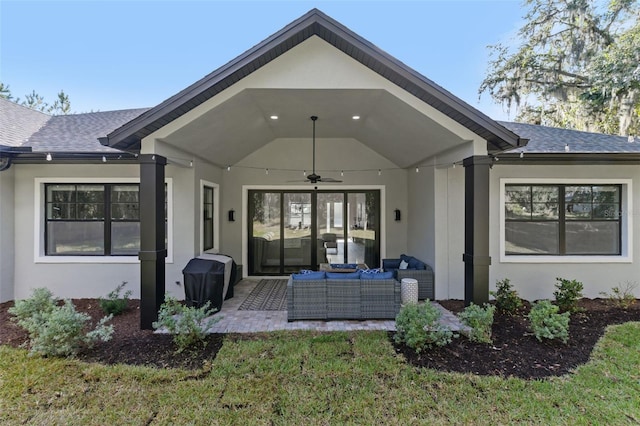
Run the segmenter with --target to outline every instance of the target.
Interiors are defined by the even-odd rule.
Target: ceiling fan
[[[320,175],[316,174],[315,165],[315,160],[316,152],[315,145],[316,147],[315,136],[315,132],[316,122],[318,118],[317,116],[311,116],[310,119],[312,120],[313,124],[312,143],[313,141],[313,154],[312,173],[306,176],[306,178],[309,182],[314,184],[318,182],[331,182],[338,183],[343,181],[338,180],[331,178],[322,178]]]

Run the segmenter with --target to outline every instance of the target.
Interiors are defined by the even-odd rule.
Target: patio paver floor
[[[265,332],[281,330],[306,330],[329,331],[378,330],[395,331],[395,320],[332,320],[328,321],[316,320],[299,320],[287,322],[287,311],[255,311],[237,310],[258,283],[260,279],[244,279],[234,287],[234,297],[224,301],[221,311],[214,316],[222,318],[208,330],[212,333],[244,333]],[[437,303],[433,302],[442,312],[441,322],[453,331],[459,331],[463,326],[455,315]]]

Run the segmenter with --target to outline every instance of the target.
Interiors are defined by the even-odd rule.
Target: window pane
[[[47,185],[47,202],[53,202],[66,203],[75,202],[75,185]]]
[[[113,185],[111,192],[111,199],[112,203],[139,203],[139,189],[138,185]]]
[[[571,203],[591,203],[592,199],[591,186],[567,186],[565,189],[565,201],[568,206]]]
[[[559,254],[559,224],[556,222],[505,222],[505,234],[506,254]]]
[[[53,219],[51,220],[60,219],[76,219],[76,204],[58,203],[48,203],[47,208],[47,219]]]
[[[47,254],[83,255],[84,254],[99,255],[104,254],[104,223],[96,221],[86,222],[73,222],[53,221],[47,223],[47,242],[48,240]]]
[[[532,208],[533,208],[532,215],[532,220],[558,220],[558,203],[548,202],[550,203],[533,203]]]
[[[506,203],[505,206],[505,216],[507,219],[522,220],[530,220],[531,218],[530,203],[523,204],[515,203]]]
[[[111,218],[115,220],[139,220],[139,203],[117,203],[111,205]]]
[[[100,204],[94,203],[96,204],[77,204],[77,219],[84,220],[91,220],[104,219],[104,204],[100,203]]]
[[[521,205],[528,205],[531,201],[531,186],[517,186],[507,185],[505,188],[505,203],[517,203]]]
[[[104,185],[77,185],[77,203],[104,203]]]
[[[600,222],[591,221],[587,222],[566,222],[566,254],[619,254],[620,239],[619,230],[619,223],[615,221]]]
[[[566,220],[581,219],[590,219],[591,215],[592,205],[589,203],[566,203]]]
[[[552,186],[532,186],[532,203],[558,203],[559,199],[559,188]]]
[[[139,222],[113,222],[111,226],[111,243],[112,247],[111,252],[114,255],[129,255],[138,254],[140,247],[140,226]]]
[[[620,202],[620,186],[595,186],[592,188],[593,196],[593,201],[596,203],[616,203]]]
[[[204,187],[204,198],[203,202],[206,204],[212,204],[213,202],[213,188],[211,187]]]
[[[593,219],[606,220],[619,220],[621,215],[620,210],[620,204],[594,204],[593,209]]]

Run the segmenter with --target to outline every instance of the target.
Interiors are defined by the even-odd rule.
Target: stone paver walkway
[[[395,320],[334,320],[328,321],[306,320],[287,321],[287,311],[240,311],[238,308],[258,283],[260,279],[244,279],[234,287],[234,297],[225,301],[220,312],[214,316],[222,318],[208,331],[212,333],[243,333],[264,332],[282,330],[307,330],[330,331],[375,330],[395,331]],[[463,327],[455,315],[438,304],[434,303],[442,312],[441,322],[454,331],[458,331]]]

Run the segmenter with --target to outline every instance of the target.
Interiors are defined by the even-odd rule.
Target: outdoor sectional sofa
[[[290,276],[287,287],[288,321],[307,319],[314,320],[349,319],[353,320],[378,319],[394,319],[400,310],[401,302],[401,287],[398,281],[385,275],[384,278],[377,277],[373,279],[372,274],[348,273],[331,273],[317,272],[309,277],[303,277],[297,274]]]
[[[403,254],[397,259],[384,259],[382,264],[384,271],[393,271],[395,278],[401,282],[403,278],[412,278],[418,280],[418,299],[422,300],[426,299],[435,300],[434,279],[434,273],[432,268],[428,265],[412,256]],[[402,264],[403,260],[407,265]],[[402,270],[401,266],[406,266]]]

